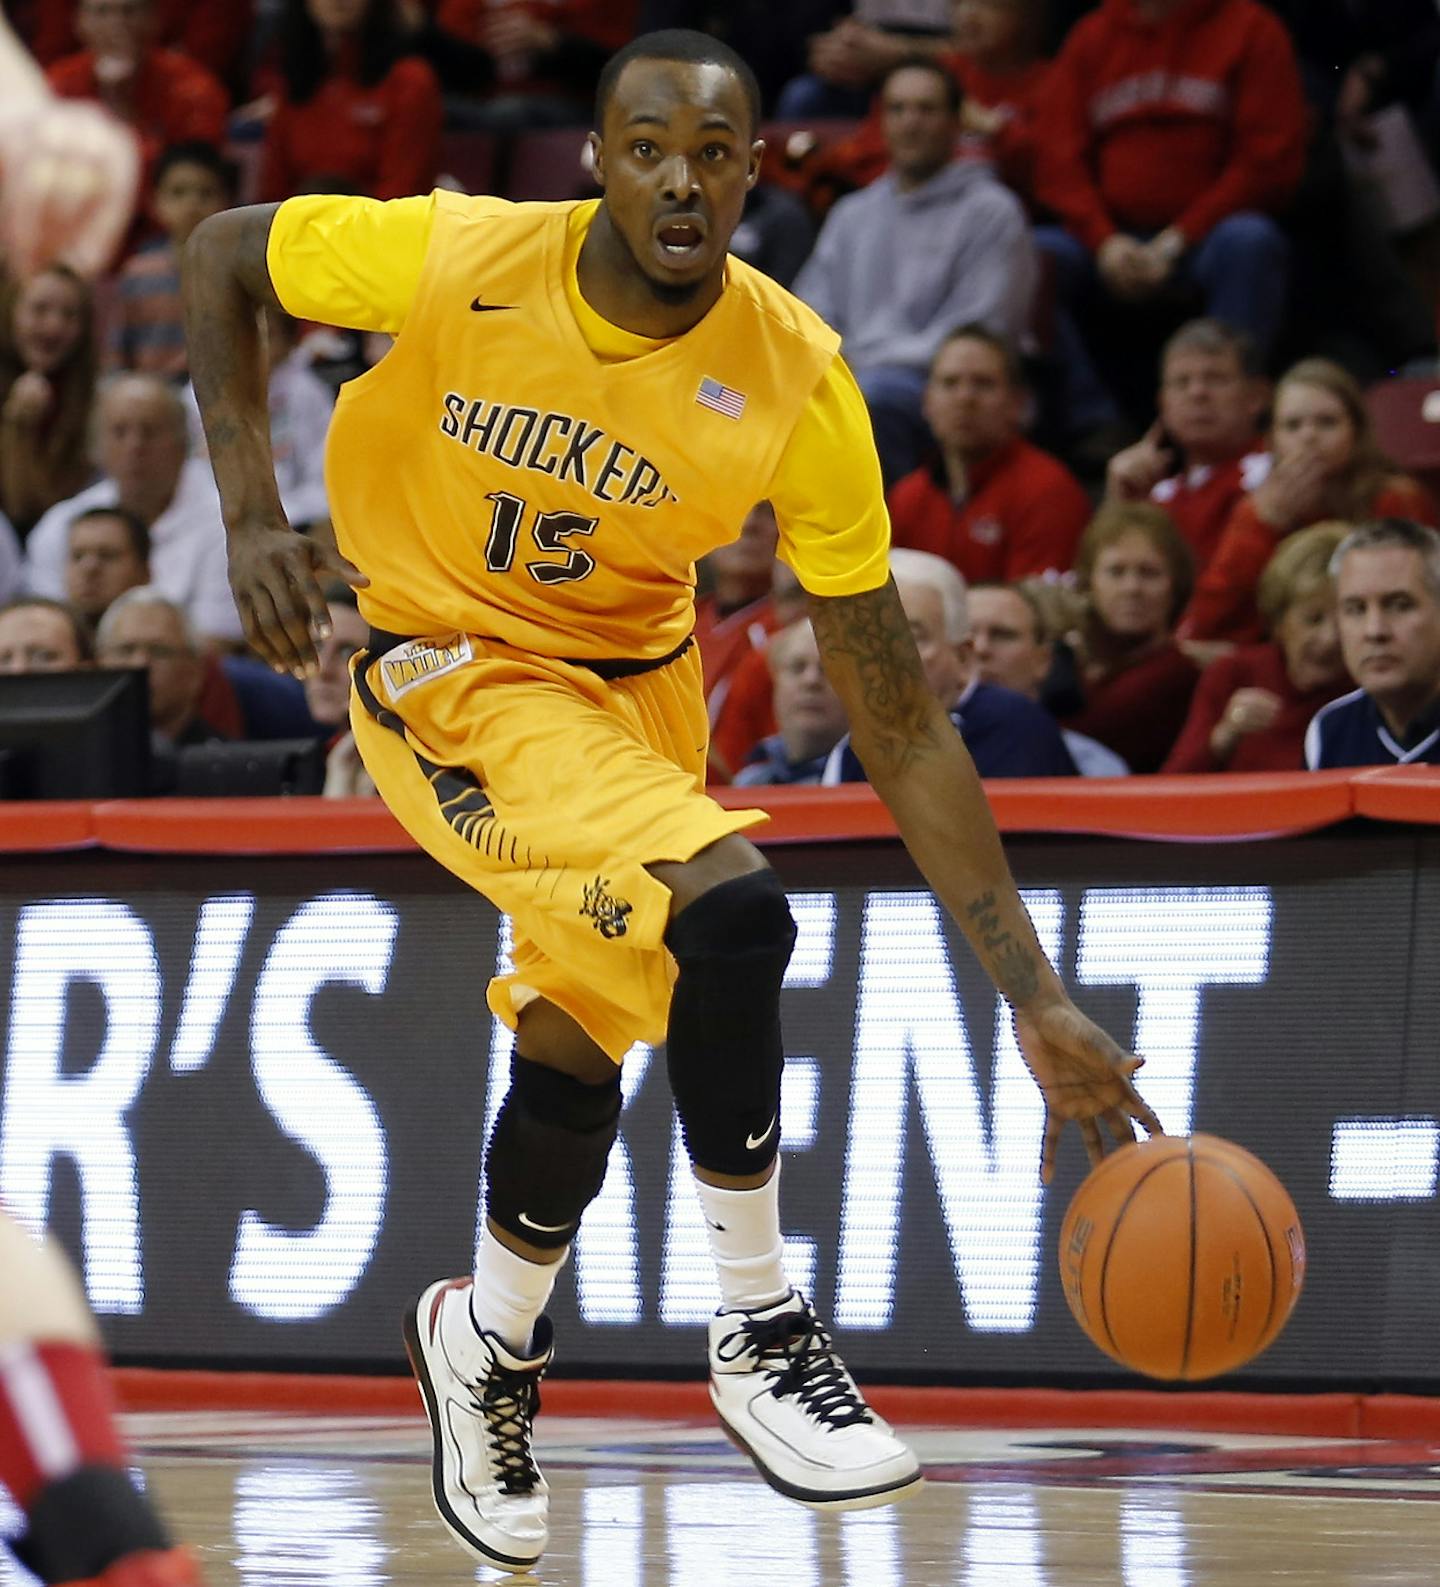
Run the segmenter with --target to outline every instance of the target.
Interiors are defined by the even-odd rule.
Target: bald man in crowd
[[[64,595],[71,523],[93,508],[120,506],[136,516],[150,533],[150,580],[161,593],[181,607],[201,639],[229,644],[241,639],[242,630],[228,583],[224,530],[218,495],[207,461],[188,457],[187,412],[174,389],[155,376],[129,373],[113,377],[102,386],[96,413],[96,461],[103,475],[100,481],[48,510],[27,539],[24,584],[28,592],[58,598]]]

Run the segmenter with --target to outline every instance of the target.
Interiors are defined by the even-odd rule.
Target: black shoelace
[[[478,1388],[475,1404],[485,1417],[499,1487],[509,1496],[529,1494],[539,1481],[539,1472],[531,1452],[530,1441],[533,1419],[540,1409],[539,1383],[529,1374],[513,1373],[497,1366]]]
[[[768,1391],[778,1399],[795,1398],[810,1417],[834,1429],[873,1422],[873,1416],[855,1389],[833,1349],[831,1339],[807,1305],[801,1310],[766,1319],[742,1318],[738,1332],[745,1348],[753,1350],[761,1365],[775,1380]]]

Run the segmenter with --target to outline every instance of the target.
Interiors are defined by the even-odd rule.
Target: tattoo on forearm
[[[991,889],[969,904],[965,913],[973,923],[987,967],[1003,995],[1014,1004],[1021,1004],[1029,1000],[1038,989],[1039,977],[1035,955],[1002,926],[997,907],[996,894]]]
[[[936,727],[938,712],[922,672],[911,631],[892,582],[858,596],[818,599],[811,603],[812,620],[821,653],[832,666],[839,662],[851,673],[848,680],[836,679],[836,686],[851,711],[852,730],[880,765],[866,764],[869,774],[902,772],[940,742]]]

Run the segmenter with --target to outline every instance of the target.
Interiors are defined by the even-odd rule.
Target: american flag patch
[[[747,401],[746,395],[735,389],[729,387],[710,377],[703,377],[695,401],[735,421],[742,417]]]

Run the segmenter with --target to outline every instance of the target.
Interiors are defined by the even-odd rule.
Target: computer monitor
[[[8,800],[93,799],[142,796],[150,791],[150,728],[147,672],[142,668],[0,674],[0,795]]]

